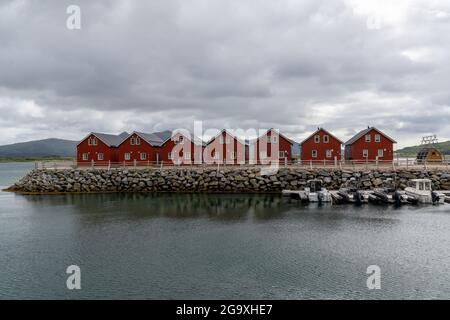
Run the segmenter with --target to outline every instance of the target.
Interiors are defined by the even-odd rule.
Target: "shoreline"
[[[173,168],[161,170],[157,169],[63,169],[59,170],[45,169],[34,169],[18,182],[2,191],[23,194],[75,194],[98,193],[165,193],[170,192],[181,193],[256,193],[277,194],[286,189],[295,190],[302,190],[306,185],[308,180],[319,179],[323,181],[323,186],[329,190],[337,190],[343,187],[354,186],[362,190],[369,190],[386,187],[405,188],[409,180],[424,178],[430,179],[434,190],[450,190],[450,174],[448,169],[431,169],[427,170],[407,169],[392,170],[387,168],[374,170],[360,170],[318,169],[283,168],[273,171],[260,170],[263,168],[235,168],[231,167],[226,169],[200,168]]]

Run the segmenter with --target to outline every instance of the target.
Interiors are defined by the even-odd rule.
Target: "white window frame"
[[[378,156],[379,157],[384,157],[384,150],[382,149],[378,149],[378,154],[377,152]]]
[[[366,134],[365,137],[365,142],[371,142],[371,135],[370,134]]]
[[[230,151],[231,160],[236,160],[237,158],[237,152],[233,151],[231,153]]]
[[[147,153],[145,152],[141,152],[140,155],[140,160],[144,161],[147,160]]]
[[[319,144],[321,139],[320,138],[320,134],[319,136],[318,134],[314,136],[314,142],[317,144]]]
[[[326,151],[326,158],[332,158],[332,150],[328,149]]]
[[[184,160],[191,160],[191,153],[189,152],[184,152]]]
[[[184,137],[183,136],[179,136],[178,140],[178,144],[179,144],[183,145],[184,143]]]
[[[323,138],[323,143],[329,143],[330,139],[329,140],[329,135],[324,135]]]
[[[312,155],[311,153],[312,158],[317,158],[318,156],[318,151],[316,150],[312,150]]]
[[[103,161],[104,159],[104,153],[98,153],[97,156],[98,161]]]
[[[89,154],[87,153],[83,153],[82,155],[82,159],[83,161],[87,161],[89,158]]]
[[[369,150],[367,149],[363,149],[363,158],[368,158],[369,152]]]
[[[98,144],[97,138],[95,137],[90,137],[88,140],[88,145],[91,146],[97,146]]]
[[[130,139],[130,145],[135,145],[135,139],[136,138],[132,137]]]
[[[374,138],[377,143],[381,142],[381,135],[379,134],[375,134],[375,138]]]
[[[135,138],[135,145],[140,145],[140,139],[137,135]]]
[[[173,153],[172,152],[168,152],[168,158],[169,160],[173,160]]]
[[[287,157],[287,152],[283,151],[279,151],[278,154],[279,159],[285,159],[283,158]]]
[[[128,153],[124,153],[124,160],[129,161],[131,158],[131,153],[127,152]]]
[[[278,137],[276,135],[272,135],[274,136],[271,136],[271,143],[275,144],[278,143]]]

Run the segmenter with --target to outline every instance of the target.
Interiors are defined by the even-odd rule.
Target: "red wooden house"
[[[262,135],[257,138],[251,146],[254,151],[252,154],[250,161],[259,164],[264,163],[268,163],[274,161],[288,162],[292,161],[292,148],[294,141],[288,138],[282,134],[277,130],[271,128]]]
[[[84,138],[77,146],[77,165],[89,165],[93,163],[101,165],[106,165],[111,162],[112,163],[118,161],[118,145],[122,142],[124,138],[124,134],[118,135],[107,134],[101,133],[95,133],[93,132]]]
[[[322,161],[341,161],[341,147],[343,142],[339,139],[323,128],[319,128],[307,138],[301,142],[300,146],[301,148],[301,160],[304,161]]]
[[[200,139],[195,137],[187,132],[178,131],[172,133],[171,137],[168,138],[163,144],[161,148],[161,160],[168,164],[201,164],[203,157],[203,150],[204,144]]]
[[[396,141],[374,127],[369,127],[366,129],[361,131],[345,143],[345,160],[362,161],[392,161],[394,156],[393,146]]]
[[[132,164],[142,165],[151,164],[159,164],[164,158],[162,147],[167,140],[171,138],[172,132],[170,131],[164,131],[160,132],[151,133],[133,132],[126,139],[122,141],[118,147],[118,162],[129,165]]]
[[[224,129],[218,134],[214,137],[208,141],[205,147],[203,157],[204,162],[208,164],[220,163],[231,164],[245,164],[248,159],[248,146],[245,141],[241,140],[226,130]]]

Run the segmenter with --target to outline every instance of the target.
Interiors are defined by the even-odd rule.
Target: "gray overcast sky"
[[[0,144],[51,137],[79,139],[91,131],[114,132],[139,130],[146,131],[192,127],[194,120],[203,120],[205,128],[260,128],[276,127],[296,141],[306,137],[319,125],[327,128],[343,140],[369,125],[375,125],[399,141],[398,147],[417,143],[422,135],[436,133],[441,140],[450,139],[450,40],[450,1],[390,1],[300,0],[261,1],[237,0],[91,1],[32,0],[0,1]],[[67,30],[66,25],[66,8],[73,3],[81,7],[81,30]]]

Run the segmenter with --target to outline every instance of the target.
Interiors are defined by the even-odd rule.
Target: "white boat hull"
[[[428,204],[433,204],[431,192],[427,191],[420,191],[409,187],[405,189],[406,194],[409,196],[413,197],[418,200],[419,203]]]

